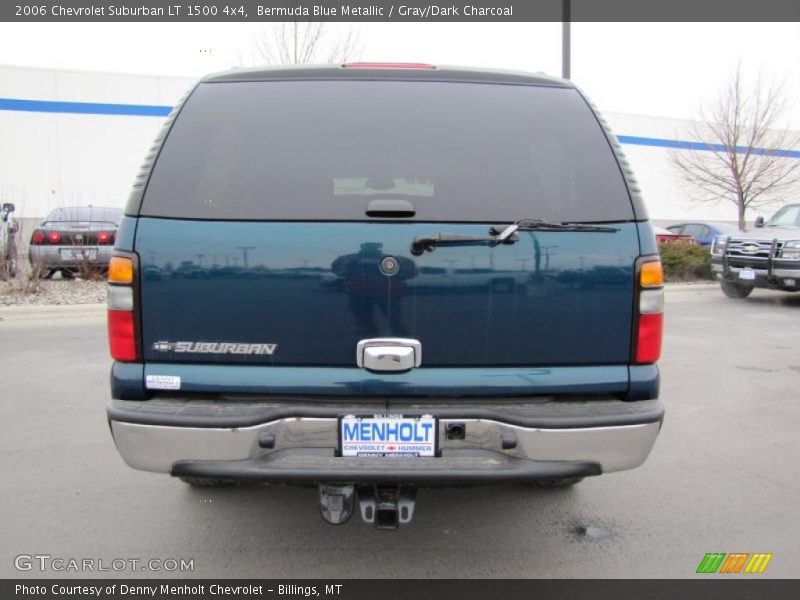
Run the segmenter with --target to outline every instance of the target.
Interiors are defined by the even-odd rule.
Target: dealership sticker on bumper
[[[146,375],[146,388],[149,389],[172,390],[180,390],[181,384],[181,380],[180,376],[152,375]]]
[[[436,421],[433,416],[407,417],[392,415],[377,415],[372,417],[344,416],[340,424],[341,454],[345,457],[372,456],[431,457],[435,456],[436,434]]]

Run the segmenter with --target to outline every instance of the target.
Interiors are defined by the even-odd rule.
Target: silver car
[[[86,206],[59,208],[52,211],[32,235],[29,248],[29,256],[32,267],[39,268],[42,277],[50,277],[57,271],[61,272],[63,277],[69,278],[80,273],[105,270],[112,255],[118,227],[123,215],[123,210],[115,208]]]

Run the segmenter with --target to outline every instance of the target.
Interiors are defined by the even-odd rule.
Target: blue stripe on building
[[[0,98],[0,110],[31,112],[60,113],[99,115],[145,116],[154,117],[167,117],[173,108],[169,106],[122,104],[48,101]]]
[[[31,112],[60,113],[98,115],[110,115],[160,117],[166,117],[172,110],[172,106],[101,103],[71,102],[32,100],[0,98],[0,110]],[[725,151],[725,146],[720,144],[708,144],[700,142],[622,135],[616,136],[621,144],[651,147],[706,151]],[[777,149],[771,152],[776,156],[800,159],[800,150]],[[754,148],[753,153],[758,154],[767,154],[769,150],[762,148]],[[747,149],[742,147],[737,147],[737,152],[742,153]]]
[[[721,144],[708,144],[699,142],[632,136],[618,135],[617,139],[622,144],[656,147],[706,151],[724,152],[727,148]],[[771,154],[782,157],[793,158],[800,158],[800,151],[794,150],[777,149],[772,151]],[[753,148],[753,153],[761,155],[770,153],[769,150],[762,148]],[[746,147],[736,147],[737,153],[742,153],[746,152]]]

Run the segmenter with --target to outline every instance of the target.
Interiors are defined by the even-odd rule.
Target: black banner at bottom
[[[0,584],[0,598],[7,600],[14,598],[69,600],[90,598],[104,600],[127,598],[134,600],[156,599],[163,600],[240,598],[246,600],[268,599],[301,600],[308,598],[324,598],[328,600],[420,600],[431,598],[466,600],[492,598],[533,598],[540,600],[586,599],[591,600],[610,598],[617,600],[663,600],[701,598],[705,600],[795,599],[800,597],[800,580],[766,580],[758,578],[726,577],[711,575],[706,578],[687,580],[480,580],[465,579],[403,580],[236,580],[99,579],[3,580]]]

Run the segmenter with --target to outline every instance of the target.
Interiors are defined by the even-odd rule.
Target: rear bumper
[[[548,461],[525,459],[491,451],[446,451],[441,457],[422,459],[341,458],[319,451],[297,449],[280,451],[260,458],[235,461],[184,461],[174,464],[171,472],[173,476],[203,477],[251,482],[290,483],[393,484],[434,486],[513,482],[528,482],[545,479],[599,475],[602,471],[597,463],[586,461]]]
[[[107,266],[113,254],[113,246],[108,245],[76,246],[33,246],[29,247],[29,259],[32,265],[48,268],[76,268],[82,265],[90,265],[103,267]],[[73,255],[73,251],[90,253],[83,258]]]
[[[530,481],[546,478],[594,475],[633,468],[643,463],[653,447],[665,412],[659,400],[627,402],[617,400],[555,401],[541,400],[484,403],[460,402],[391,405],[291,403],[247,403],[246,409],[235,402],[207,401],[114,401],[107,411],[115,444],[126,463],[133,468],[182,476],[213,477],[245,481],[315,483],[410,483],[434,485],[507,481]],[[369,413],[435,414],[439,419],[439,457],[419,459],[344,458],[337,455],[339,415]],[[456,423],[464,425],[465,439],[447,439],[447,427]],[[258,411],[265,416],[260,422],[252,423]]]

